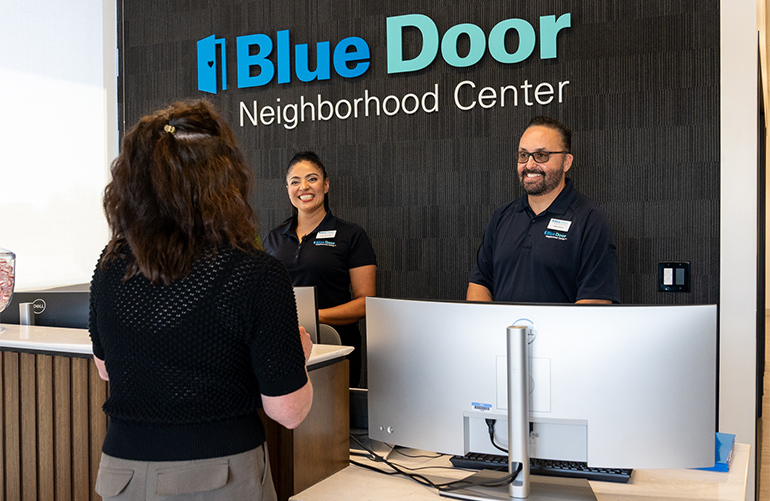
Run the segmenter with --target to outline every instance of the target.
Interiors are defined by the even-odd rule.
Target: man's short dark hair
[[[571,140],[572,132],[559,121],[550,117],[542,116],[535,116],[529,123],[527,128],[534,126],[543,126],[557,130],[560,134],[566,151],[571,153]]]

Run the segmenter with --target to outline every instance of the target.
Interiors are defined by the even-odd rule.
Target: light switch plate
[[[659,262],[658,269],[658,290],[668,292],[690,292],[690,262]]]

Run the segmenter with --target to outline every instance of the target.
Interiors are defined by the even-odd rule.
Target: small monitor
[[[8,306],[0,315],[0,323],[19,324],[20,320],[19,303],[32,303],[35,325],[51,327],[88,328],[89,314],[89,290],[85,290],[54,290],[23,292],[15,292]],[[315,287],[294,287],[299,324],[306,329],[314,343],[317,343],[318,329],[318,320],[316,294]]]
[[[13,324],[20,324],[20,318],[19,303],[32,303],[32,309],[34,313],[34,324],[47,327],[88,328],[89,314],[89,290],[70,290],[66,291],[56,290],[46,290],[48,291],[15,292],[7,307],[0,315],[0,323]]]
[[[314,344],[318,343],[318,333],[319,329],[318,322],[318,313],[316,291],[315,286],[305,286],[303,287],[295,286],[294,289],[299,325],[305,328]]]
[[[522,326],[530,328],[529,350],[529,453],[531,457],[588,462],[588,466],[626,468],[684,468],[713,466],[716,410],[716,306],[551,305],[422,301],[367,298],[368,401],[369,437],[387,443],[449,454],[498,453],[489,438],[487,419],[496,421],[495,434],[500,446],[507,446],[507,326]]]

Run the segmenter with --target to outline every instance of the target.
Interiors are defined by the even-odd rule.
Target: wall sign
[[[494,209],[520,196],[513,157],[522,130],[534,115],[552,115],[572,129],[574,162],[569,174],[578,190],[602,206],[614,228],[620,259],[621,298],[626,304],[710,303],[719,302],[719,234],[712,222],[719,220],[719,1],[627,3],[605,0],[543,2],[539,0],[464,2],[422,0],[369,2],[281,0],[179,3],[171,0],[134,0],[120,4],[123,27],[120,34],[122,117],[128,127],[145,114],[179,99],[207,97],[223,114],[236,133],[254,173],[257,188],[251,201],[260,219],[263,235],[290,215],[284,184],[286,162],[299,150],[316,150],[329,170],[331,210],[338,216],[365,227],[378,255],[377,293],[387,297],[463,299],[482,233]],[[657,262],[692,262],[691,292],[658,294]]]

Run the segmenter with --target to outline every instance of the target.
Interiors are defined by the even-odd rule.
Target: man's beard
[[[528,195],[536,196],[548,194],[558,187],[564,177],[564,173],[563,169],[556,172],[547,173],[540,169],[525,169],[520,176],[520,182],[525,191]],[[537,181],[530,180],[526,177],[528,173],[538,173],[543,175],[538,178],[533,178]]]

